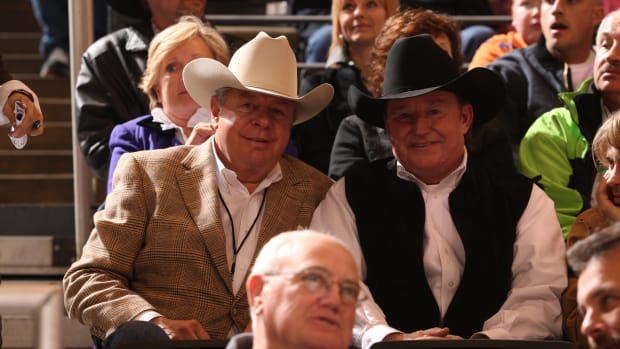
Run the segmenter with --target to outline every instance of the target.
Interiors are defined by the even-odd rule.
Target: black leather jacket
[[[78,112],[78,137],[81,149],[88,165],[97,177],[106,180],[110,158],[110,151],[108,146],[109,138],[112,128],[117,124],[130,120],[137,116],[148,114],[150,110],[148,98],[138,85],[146,66],[148,46],[153,37],[153,33],[150,20],[135,26],[120,29],[105,36],[94,43],[87,49],[82,58],[82,63],[77,81],[76,101]]]

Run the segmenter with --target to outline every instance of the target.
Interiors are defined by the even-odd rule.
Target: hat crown
[[[441,86],[459,77],[459,69],[447,52],[437,46],[431,36],[427,34],[423,34],[410,37],[399,38],[395,42],[387,57],[385,69],[384,88],[383,95],[395,95],[406,91],[421,90]]]
[[[297,67],[296,58],[285,36],[280,36],[276,38],[272,38],[264,32],[260,32],[257,36],[241,47],[234,53],[229,63],[228,68],[237,78],[242,84],[250,88],[271,91],[292,98],[297,98]]]

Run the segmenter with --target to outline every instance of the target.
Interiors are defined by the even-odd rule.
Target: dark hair
[[[567,252],[567,261],[572,270],[578,275],[585,269],[590,261],[601,256],[613,248],[620,245],[620,222],[617,222],[601,230],[574,244]]]
[[[412,36],[420,34],[429,34],[433,37],[444,33],[449,39],[454,63],[460,67],[463,63],[464,59],[461,52],[461,43],[459,33],[459,27],[458,23],[446,15],[437,13],[430,10],[416,8],[414,9],[408,9],[397,13],[388,18],[384,24],[383,28],[377,37],[374,44],[370,62],[371,73],[369,79],[369,89],[372,94],[376,96],[380,96],[383,90],[384,71],[388,54],[394,42],[399,38]]]

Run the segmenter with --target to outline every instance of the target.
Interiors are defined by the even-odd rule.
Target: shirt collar
[[[154,108],[151,112],[152,117],[153,115],[153,120],[162,123],[161,128],[165,131],[171,129],[182,129],[181,127],[172,122],[164,112],[162,108]],[[189,128],[193,128],[197,123],[202,122],[210,122],[211,118],[211,114],[207,109],[203,108],[198,108],[195,113],[191,116],[186,125]]]
[[[235,172],[225,167],[225,166],[219,157],[216,150],[214,139],[216,137],[210,137],[209,141],[211,142],[213,154],[216,164],[216,174],[219,190],[229,192],[234,189],[247,191],[246,187],[238,180]],[[274,167],[259,184],[254,192],[255,193],[259,193],[264,189],[268,187],[272,184],[281,180],[283,176],[279,162]]]
[[[462,160],[458,167],[444,178],[437,184],[430,185],[423,182],[412,173],[407,170],[398,160],[397,163],[397,176],[404,180],[416,183],[422,192],[427,192],[448,191],[450,192],[454,190],[460,181],[466,169],[468,155],[466,147],[464,150],[464,155]]]

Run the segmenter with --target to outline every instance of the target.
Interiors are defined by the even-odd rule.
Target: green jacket
[[[524,175],[535,180],[555,203],[556,212],[565,237],[565,239],[577,215],[589,207],[593,182],[596,175],[596,169],[592,160],[590,146],[597,129],[601,123],[601,95],[594,87],[592,79],[588,79],[575,92],[564,92],[557,94],[566,106],[553,109],[543,114],[533,123],[520,143],[518,165],[518,170]]]

